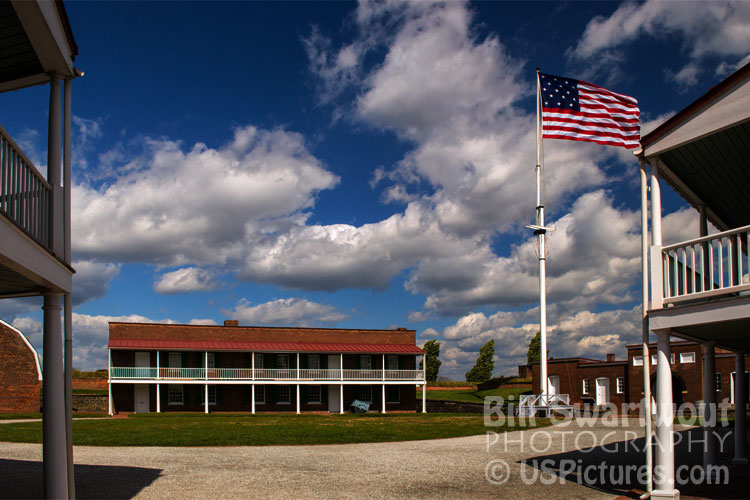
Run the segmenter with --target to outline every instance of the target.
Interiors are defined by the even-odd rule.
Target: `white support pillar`
[[[715,342],[704,343],[704,370],[703,391],[704,393],[703,430],[705,445],[703,460],[704,470],[709,472],[709,467],[718,465],[718,457],[717,440],[715,435],[717,414],[716,410],[715,355]]]
[[[156,386],[156,407],[157,413],[161,413],[160,388],[161,384],[157,383]],[[156,352],[156,377],[158,381],[160,378],[160,352],[158,349]]]
[[[645,459],[647,472],[646,485],[646,491],[651,492],[653,488],[652,482],[653,470],[652,443],[652,423],[650,377],[651,370],[650,365],[649,334],[647,313],[649,308],[649,274],[648,251],[649,244],[648,231],[648,180],[645,168],[644,159],[639,157],[641,193],[641,260],[642,282],[642,346],[643,368],[643,401],[641,410],[644,418]]]
[[[386,385],[384,384],[382,384],[382,413],[385,414],[386,412]]]
[[[50,92],[48,132],[48,158],[47,175],[48,181],[51,186],[51,194],[49,210],[49,248],[60,258],[64,258],[65,251],[63,210],[64,204],[64,193],[61,184],[61,125],[62,119],[61,114],[60,81],[59,76],[53,75],[50,82]]]
[[[296,385],[296,413],[300,415],[300,385],[298,382]]]
[[[340,357],[340,380],[342,381],[344,380],[343,359],[343,355],[341,352]]]
[[[654,475],[654,489],[650,498],[659,499],[679,499],[679,491],[675,489],[674,450],[674,440],[673,427],[674,415],[672,391],[672,378],[670,362],[670,355],[669,332],[658,332],[657,337],[657,402],[656,431],[657,441],[656,466],[660,473]]]
[[[652,165],[650,180],[651,182],[651,206],[652,228],[652,237],[650,257],[651,263],[651,284],[652,288],[651,301],[651,308],[655,309],[663,307],[664,288],[662,258],[661,252],[662,240],[661,209],[661,200],[658,167],[658,158]]]
[[[113,413],[112,388],[111,377],[112,372],[111,353],[111,349],[108,349],[108,415],[112,417]]]
[[[423,386],[422,402],[423,404],[422,413],[427,413],[426,400],[427,387],[426,382]]]
[[[735,456],[732,462],[736,464],[748,464],[746,444],[747,439],[746,426],[746,410],[748,395],[748,389],[745,376],[745,351],[735,351],[735,393],[734,397],[735,405]]]
[[[255,400],[255,382],[254,384],[255,378],[255,353],[254,350],[251,354],[251,373],[253,382],[251,385],[251,414],[255,414],[256,407]]]
[[[68,498],[67,458],[66,441],[64,391],[63,376],[62,327],[62,308],[60,303],[61,293],[49,293],[44,295],[43,318],[43,350],[45,354],[43,360],[43,481],[45,498]]]
[[[209,412],[209,404],[208,385],[206,382],[204,385],[204,411],[207,415]],[[208,378],[208,353],[206,350],[204,353],[204,379],[207,380]]]
[[[64,81],[63,136],[63,259],[69,266],[71,262],[71,157],[71,79],[67,77]],[[73,455],[72,432],[72,346],[73,342],[72,323],[72,304],[71,293],[64,296],[65,368],[66,435],[68,488],[68,498],[75,498],[74,460]]]
[[[343,396],[344,390],[344,386],[342,383],[340,386],[340,414],[344,414],[344,394]]]

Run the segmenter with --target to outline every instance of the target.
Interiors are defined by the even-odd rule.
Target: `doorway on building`
[[[596,405],[600,406],[608,404],[610,400],[610,383],[609,378],[605,377],[600,377],[595,380],[596,388]]]
[[[548,378],[548,388],[547,388],[549,396],[553,396],[560,393],[560,379],[558,375],[549,375]]]
[[[150,411],[149,396],[149,384],[134,384],[134,411],[137,413],[146,413]],[[148,377],[147,370],[150,366],[150,352],[135,352],[135,367],[143,369],[143,373],[138,375],[144,378]],[[140,372],[142,370],[136,370],[136,372]]]
[[[336,413],[340,412],[340,384],[330,384],[328,387],[328,408],[329,412]],[[328,355],[328,361],[327,368],[330,370],[337,370],[341,369],[341,359],[340,355]]]

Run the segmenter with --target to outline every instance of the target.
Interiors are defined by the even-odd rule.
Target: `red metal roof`
[[[240,351],[275,351],[306,352],[335,352],[392,353],[422,354],[423,350],[413,344],[382,344],[360,343],[323,343],[301,342],[254,342],[220,341],[174,340],[148,340],[126,339],[110,339],[108,347],[115,349],[128,349],[137,348],[141,349],[178,350],[188,350],[217,351],[221,350]]]

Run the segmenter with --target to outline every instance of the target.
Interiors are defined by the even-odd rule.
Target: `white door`
[[[340,412],[340,384],[330,384],[328,387],[328,402],[329,412]],[[341,368],[340,363],[340,355],[329,355],[328,360],[327,369],[332,370],[337,370]]]
[[[730,404],[735,405],[735,378],[736,372],[730,372]],[[748,391],[748,396],[747,401],[750,401],[750,372],[745,371],[746,383],[746,388]]]
[[[610,390],[609,383],[609,379],[604,377],[596,379],[596,405],[606,405],[609,401]]]
[[[150,411],[149,402],[149,384],[134,384],[134,411],[137,413],[146,413]]]
[[[134,384],[134,411],[137,413],[145,413],[150,411],[149,402],[149,384]],[[135,368],[146,368],[150,367],[150,352],[135,352]],[[138,373],[138,377],[147,378],[148,376],[147,370],[142,370],[143,373]]]
[[[559,376],[555,375],[548,376],[548,388],[547,388],[549,396],[553,396],[559,394],[560,388],[560,381]]]

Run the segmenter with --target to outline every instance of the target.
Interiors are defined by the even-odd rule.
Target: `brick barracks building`
[[[417,356],[425,354],[416,344],[416,331],[401,328],[394,330],[252,327],[239,326],[237,321],[228,320],[221,326],[127,323],[109,323],[109,412],[229,411],[254,413],[258,411],[300,412],[307,411],[344,412],[355,399],[371,402],[370,410],[379,411],[424,411],[424,400],[418,405],[415,387],[426,384],[424,370],[417,369]]]
[[[35,413],[40,411],[40,397],[42,381],[42,374],[38,356],[36,351],[26,338],[19,330],[0,320],[0,413]]]
[[[643,360],[641,344],[627,345],[627,360],[616,361],[614,354],[608,354],[606,360],[583,358],[568,358],[552,359],[548,361],[549,394],[569,394],[571,404],[594,405],[614,404],[619,409],[624,404],[639,403],[643,396]],[[701,344],[690,341],[673,341],[670,347],[673,401],[677,404],[703,402],[703,353]],[[725,400],[734,405],[735,357],[732,352],[716,348],[715,360],[716,372],[711,375],[715,380],[716,402]],[[655,394],[657,349],[655,343],[649,345],[651,358],[650,363],[652,394]],[[534,362],[530,365],[532,376],[532,387],[540,388],[539,371],[539,362]],[[523,364],[519,369],[519,373],[529,368]]]

